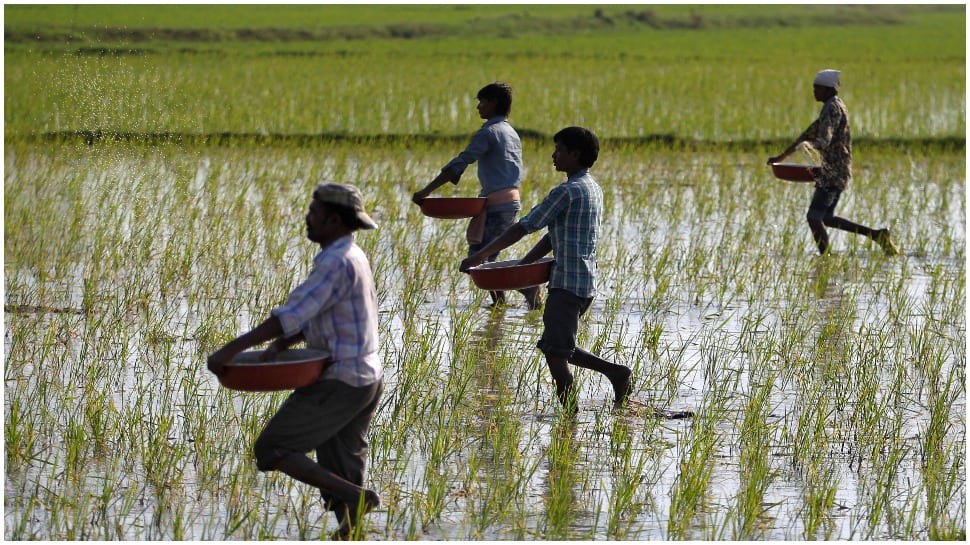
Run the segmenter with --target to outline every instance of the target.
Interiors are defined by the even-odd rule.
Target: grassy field
[[[163,26],[184,39],[169,47],[154,49],[166,39],[135,39],[103,29],[77,41],[20,38],[5,41],[5,112],[5,133],[57,133],[83,130],[131,133],[246,134],[465,135],[475,126],[473,94],[485,81],[506,80],[517,90],[512,119],[523,132],[548,135],[573,122],[595,125],[602,137],[652,138],[660,137],[719,142],[786,139],[817,112],[811,98],[811,78],[820,67],[838,66],[844,73],[843,95],[853,111],[857,138],[963,139],[965,130],[965,31],[954,11],[962,13],[962,6],[912,12],[903,8],[855,9],[843,25],[813,23],[837,18],[843,8],[765,7],[746,20],[733,9],[710,7],[710,28],[656,28],[631,17],[605,28],[571,31],[555,26],[555,21],[595,17],[586,6],[559,7],[524,25],[533,31],[506,35],[496,30],[507,19],[526,18],[519,7],[509,6],[485,20],[484,30],[458,35],[443,33],[404,38],[290,40],[272,36],[193,41],[177,33],[186,26]],[[6,7],[6,28],[31,29],[29,13],[49,13],[48,30],[68,25],[73,7]],[[268,22],[291,32],[342,26],[348,7],[333,7],[297,26],[282,13]],[[129,17],[122,30],[153,32],[144,8],[127,7],[111,17]],[[216,16],[201,7],[193,22],[221,19],[222,27],[237,19]],[[453,15],[454,26],[476,16],[459,9],[435,11]],[[689,17],[690,8],[669,6],[670,17]],[[317,27],[311,22],[332,16],[332,26]],[[250,21],[241,14],[234,28],[245,29]],[[629,8],[612,7],[606,13],[625,13]],[[164,9],[156,24],[165,24]]]
[[[359,184],[380,229],[356,237],[371,259],[378,291],[386,392],[372,430],[368,482],[384,499],[362,536],[376,540],[966,539],[966,311],[965,6],[282,6],[4,6],[5,17],[4,176],[4,539],[323,540],[335,526],[312,489],[275,474],[256,472],[250,445],[284,394],[246,394],[223,389],[203,367],[206,354],[264,317],[305,274],[313,256],[302,223],[311,189],[322,179]],[[604,138],[594,172],[606,195],[600,291],[581,328],[581,345],[634,369],[633,403],[613,411],[610,384],[577,372],[581,410],[575,421],[559,419],[550,379],[535,344],[541,329],[540,315],[515,306],[496,313],[456,266],[465,252],[462,222],[423,218],[408,198],[460,149],[476,126],[473,94],[494,78],[509,81],[516,91],[512,122],[524,134],[526,209],[561,180],[551,165],[549,135],[562,126],[585,123]],[[804,219],[811,186],[777,181],[764,164],[816,117],[810,78],[822,67],[840,67],[855,138],[855,177],[838,208],[848,218],[894,231],[904,255],[889,259],[867,239],[832,231],[833,254],[817,258]],[[654,408],[692,409],[691,420],[655,419]],[[474,182],[469,176],[445,195],[471,195]],[[532,238],[507,251],[509,259],[525,252]]]

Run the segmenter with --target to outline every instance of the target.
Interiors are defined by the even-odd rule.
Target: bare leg
[[[831,227],[845,231],[866,236],[878,243],[887,255],[898,255],[899,251],[892,240],[888,229],[873,229],[837,216],[830,216],[823,221],[826,226]]]
[[[503,306],[506,304],[505,293],[504,291],[489,291],[490,296],[492,300],[492,306]]]
[[[338,498],[347,508],[345,513],[336,512],[341,524],[341,531],[345,528],[350,532],[350,527],[358,518],[358,507],[362,506],[364,513],[379,505],[380,501],[379,497],[374,491],[360,487],[324,468],[303,454],[291,453],[278,461],[275,468],[293,478],[322,490]]]
[[[556,388],[556,393],[559,400],[565,411],[572,414],[578,411],[575,397],[575,393],[572,387],[573,381],[573,377],[568,367],[568,358],[554,357],[546,355],[546,360]]]
[[[536,310],[542,306],[542,299],[540,294],[540,290],[538,286],[533,286],[533,287],[517,290],[525,297],[529,310]]]
[[[824,255],[829,250],[829,241],[825,227],[829,227],[856,234],[860,234],[872,239],[879,244],[887,255],[898,255],[899,252],[893,242],[888,229],[874,229],[851,221],[835,215],[834,212],[842,190],[832,189],[816,188],[806,216],[820,254]]]
[[[837,216],[830,216],[824,219],[824,225],[830,227],[857,234],[861,234],[870,238],[875,239],[875,235],[876,231],[870,228]]]
[[[809,217],[808,222],[820,255],[826,254],[829,246],[829,241],[823,222],[817,219]]]
[[[569,359],[569,363],[584,368],[596,371],[606,376],[610,381],[614,389],[615,395],[615,403],[620,404],[624,402],[629,394],[631,370],[625,366],[616,364],[603,359],[581,348],[577,347]]]

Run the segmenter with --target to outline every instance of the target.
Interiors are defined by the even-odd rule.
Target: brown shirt
[[[821,156],[821,170],[815,181],[816,187],[845,189],[852,178],[851,170],[852,164],[851,137],[847,109],[839,96],[834,96],[825,101],[818,118],[797,138],[796,143],[806,141],[812,144]]]

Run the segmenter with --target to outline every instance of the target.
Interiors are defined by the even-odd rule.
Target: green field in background
[[[811,78],[819,68],[840,68],[856,136],[867,140],[963,141],[965,133],[965,6],[547,6],[227,6],[14,6],[5,6],[5,136],[99,131],[140,135],[465,135],[478,124],[473,111],[475,91],[488,81],[505,80],[515,88],[512,122],[526,134],[548,135],[567,124],[588,124],[605,137],[715,142],[763,142],[789,138],[818,112],[811,95]]]

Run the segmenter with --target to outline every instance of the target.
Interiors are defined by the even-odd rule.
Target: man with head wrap
[[[892,240],[888,229],[873,229],[834,215],[835,208],[843,191],[851,180],[852,155],[850,130],[846,106],[838,95],[840,84],[840,71],[827,69],[816,74],[813,87],[815,100],[824,103],[819,116],[782,154],[768,159],[768,164],[779,162],[801,147],[807,146],[818,151],[821,157],[821,166],[815,177],[815,191],[806,217],[820,254],[825,254],[830,246],[825,226],[867,236],[877,242],[887,255],[898,255],[898,251]]]

